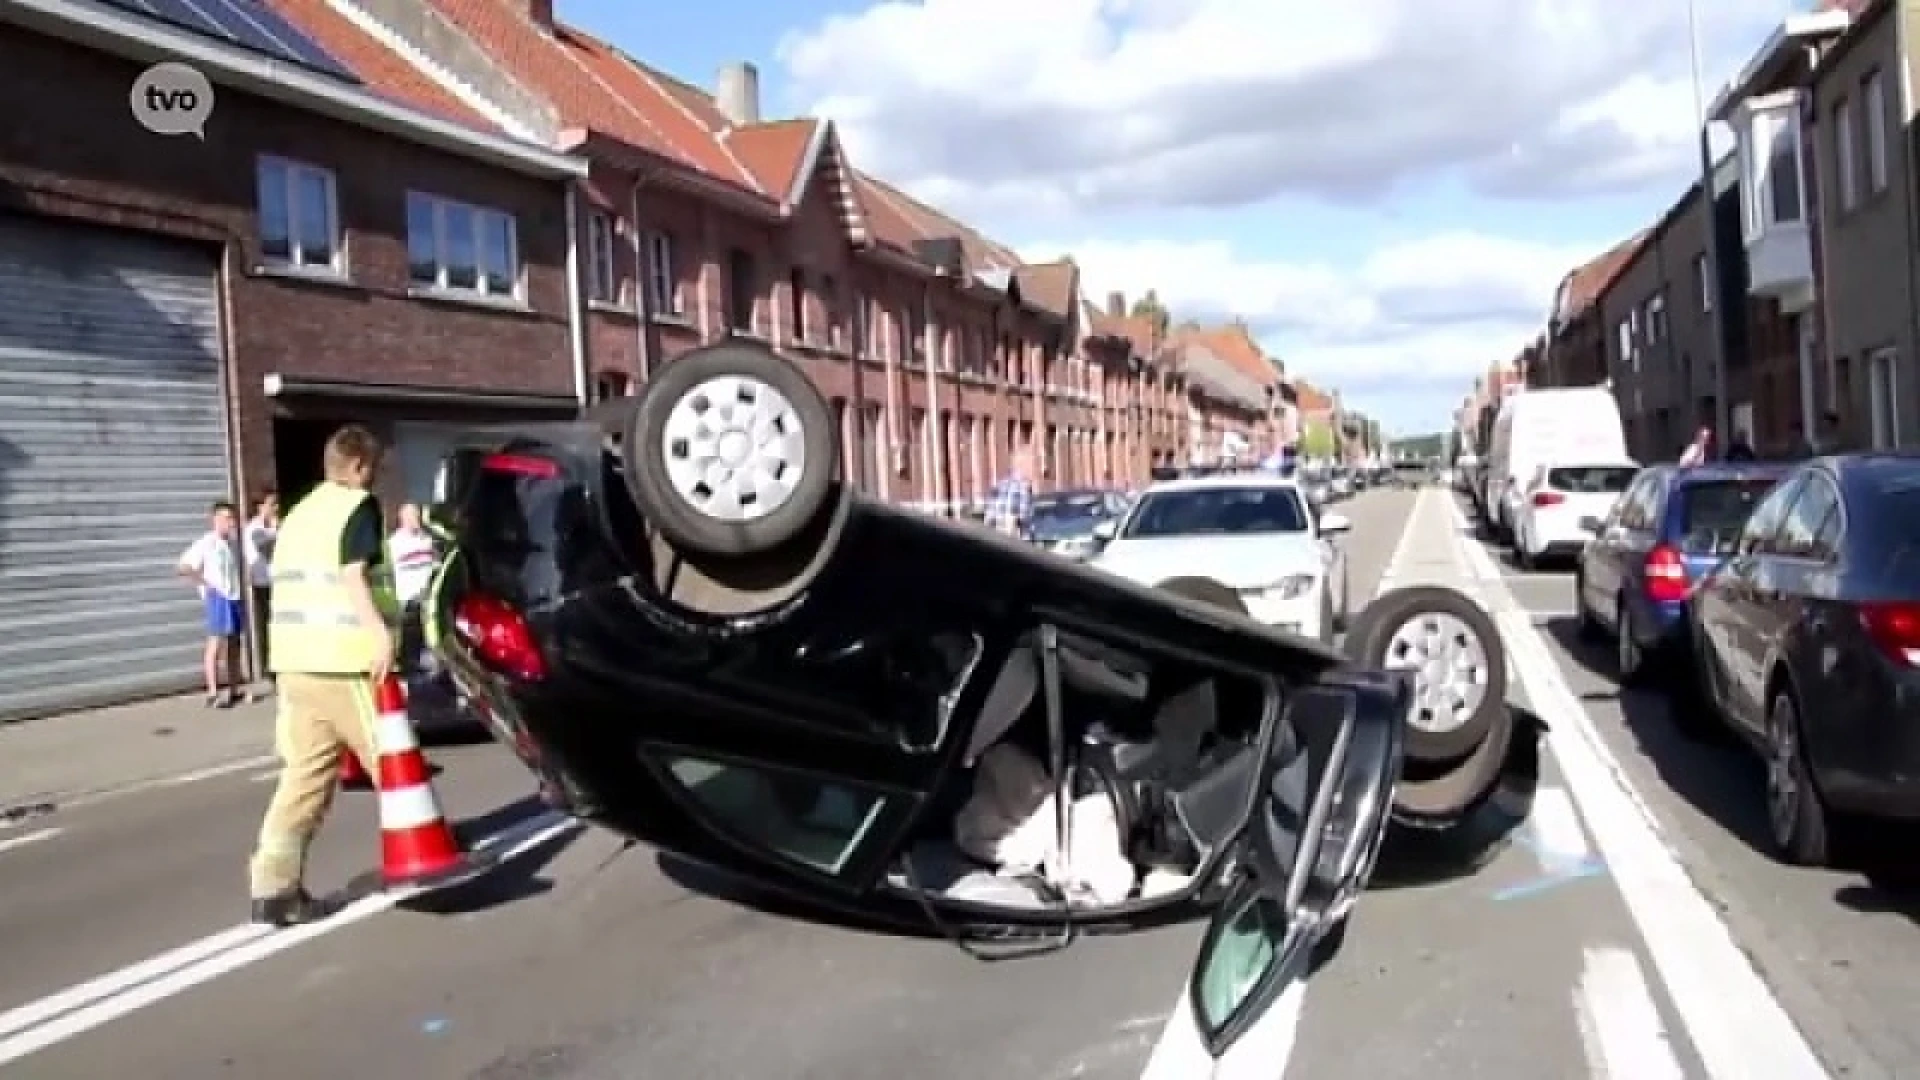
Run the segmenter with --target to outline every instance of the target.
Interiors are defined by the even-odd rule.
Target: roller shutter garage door
[[[202,634],[200,601],[173,570],[180,553],[205,529],[208,506],[231,491],[222,416],[216,270],[213,252],[139,234],[0,215],[0,674],[0,719],[37,715],[195,686]]]

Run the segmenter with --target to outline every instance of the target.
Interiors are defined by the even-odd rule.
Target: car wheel
[[[1584,571],[1577,568],[1573,582],[1576,608],[1576,632],[1579,639],[1588,642],[1596,642],[1604,639],[1604,630],[1585,599]]]
[[[641,515],[674,547],[694,553],[734,557],[771,553],[803,532],[830,508],[839,466],[839,440],[830,406],[803,371],[768,348],[731,340],[691,351],[663,367],[640,391],[623,444],[628,484]]]
[[[1646,661],[1631,614],[1632,610],[1623,595],[1616,602],[1615,638],[1616,642],[1616,666],[1621,684],[1627,686],[1636,686],[1645,681]]]
[[[1767,811],[1771,838],[1781,857],[1798,866],[1826,866],[1830,860],[1831,838],[1829,816],[1806,763],[1799,709],[1792,691],[1783,687],[1775,691],[1768,705],[1765,742]]]
[[[1507,678],[1506,659],[1496,625],[1486,611],[1460,592],[1440,587],[1422,586],[1391,591],[1360,611],[1348,632],[1344,650],[1351,659],[1365,667],[1414,673],[1415,701],[1405,747],[1408,758],[1424,762],[1451,762],[1471,753],[1487,740],[1489,732],[1505,718]]]

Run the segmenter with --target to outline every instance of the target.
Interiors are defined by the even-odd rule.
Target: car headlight
[[[1311,574],[1299,574],[1286,577],[1260,591],[1269,600],[1283,601],[1296,599],[1309,593],[1316,583],[1316,576]]]

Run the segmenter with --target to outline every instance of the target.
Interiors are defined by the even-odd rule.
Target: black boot
[[[275,896],[253,899],[251,907],[251,922],[282,928],[298,925],[316,920],[322,913],[317,903],[304,889],[298,888]]]

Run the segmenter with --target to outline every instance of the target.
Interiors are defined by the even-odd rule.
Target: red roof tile
[[[417,69],[414,65],[345,19],[323,0],[264,0],[267,5],[301,29],[318,45],[359,77],[370,91],[395,102],[490,132],[499,132],[499,128]]]
[[[1643,230],[1610,249],[1595,259],[1571,272],[1563,314],[1568,319],[1574,318],[1593,307],[1605,291],[1619,276],[1642,247],[1649,233]]]

